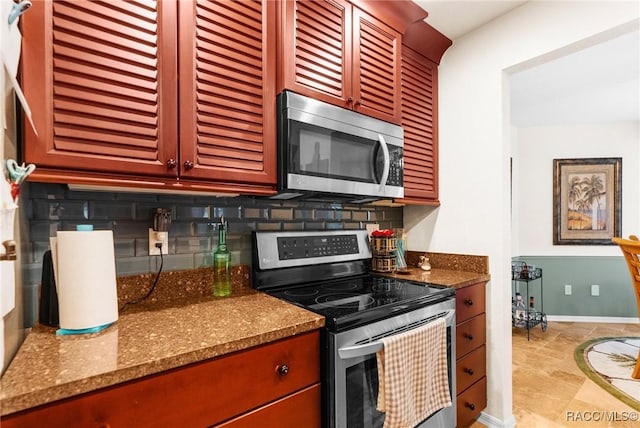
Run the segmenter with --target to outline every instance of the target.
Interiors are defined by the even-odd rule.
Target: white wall
[[[511,227],[509,188],[509,159],[511,155],[511,135],[506,74],[542,58],[560,54],[610,36],[609,32],[623,25],[638,25],[640,14],[637,2],[546,2],[531,1],[456,41],[444,55],[439,69],[440,185],[441,206],[436,209],[405,206],[405,227],[408,231],[408,249],[444,252],[482,254],[489,256],[491,279],[487,291],[488,406],[482,417],[496,426],[512,426],[514,422],[512,406],[510,287]]]
[[[553,159],[567,158],[622,157],[622,236],[640,233],[640,122],[634,121],[584,125],[523,128],[518,128],[516,142],[518,155],[514,157],[514,193],[517,193],[517,215],[513,218],[512,230],[519,243],[512,255],[547,255],[618,256],[622,254],[617,246],[587,246],[553,245],[553,210],[552,206],[553,190]]]

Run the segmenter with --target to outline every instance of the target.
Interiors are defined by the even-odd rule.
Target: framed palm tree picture
[[[585,159],[554,159],[554,171],[553,184],[554,188],[553,211],[553,245],[613,245],[611,239],[615,236],[620,236],[621,226],[621,184],[622,158],[587,158]]]

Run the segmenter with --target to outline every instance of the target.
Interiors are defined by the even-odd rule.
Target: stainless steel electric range
[[[435,413],[421,423],[418,427],[456,427],[455,400],[455,291],[450,288],[371,274],[368,236],[365,230],[341,230],[337,231],[269,232],[255,232],[253,236],[252,282],[255,288],[326,317],[326,326],[321,332],[322,389],[323,426],[330,428],[376,428],[384,426],[384,414],[376,410],[378,387],[376,352],[382,348],[381,338],[401,333],[440,318],[446,319],[449,386],[453,405]]]

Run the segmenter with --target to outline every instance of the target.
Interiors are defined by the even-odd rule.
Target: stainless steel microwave
[[[403,180],[403,145],[404,133],[402,127],[294,93],[286,91],[279,95],[277,101],[278,119],[278,194],[272,198],[289,199],[301,197],[317,197],[330,200],[339,199],[362,203],[381,199],[400,198],[404,197]]]

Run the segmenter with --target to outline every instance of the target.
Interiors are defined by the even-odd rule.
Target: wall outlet
[[[160,255],[162,250],[162,254],[168,254],[168,231],[161,232],[159,231],[155,231],[151,228],[149,228],[149,255]],[[162,246],[161,250],[156,247],[156,243],[160,243]]]
[[[599,290],[599,285],[591,285],[591,296],[598,296],[600,295]]]
[[[565,285],[564,294],[567,295],[572,295],[572,285]]]

